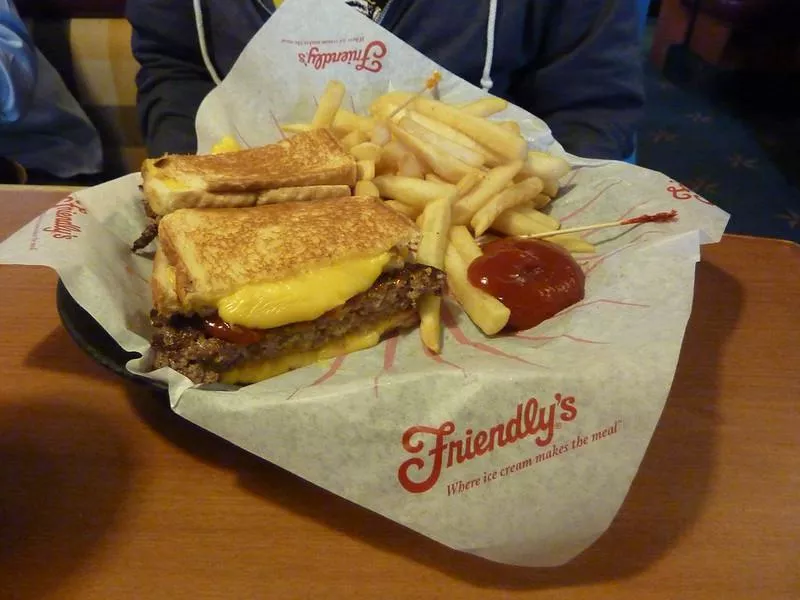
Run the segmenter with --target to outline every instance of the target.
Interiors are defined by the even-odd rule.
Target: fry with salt
[[[479,171],[472,171],[463,177],[456,185],[458,193],[456,199],[460,199],[473,190],[475,187],[481,180],[483,176]]]
[[[400,122],[400,127],[418,139],[427,142],[436,146],[448,154],[473,167],[479,167],[483,165],[485,159],[483,154],[460,145],[444,137],[425,127],[414,120],[405,116]]]
[[[418,208],[420,212],[430,203],[442,197],[449,197],[456,188],[453,184],[445,183],[439,183],[422,179],[392,175],[381,175],[372,180],[379,190],[382,197],[393,199]]]
[[[464,260],[456,249],[452,245],[447,248],[445,256],[445,269],[449,287],[467,314],[476,326],[487,335],[494,335],[503,329],[507,324],[510,317],[510,310],[498,300],[470,283],[467,276],[468,263]]]
[[[561,246],[567,250],[574,253],[594,253],[596,250],[595,246],[589,242],[575,235],[566,234],[552,236],[547,238],[547,240]]]
[[[339,141],[341,143],[345,150],[349,150],[358,145],[367,142],[369,138],[368,138],[367,134],[359,130],[353,130]]]
[[[552,199],[556,198],[558,195],[560,187],[558,181],[555,179],[543,179],[543,188],[542,193]]]
[[[499,126],[495,123],[470,114],[447,104],[424,97],[418,97],[414,102],[415,109],[422,114],[438,120],[468,135],[481,144],[510,160],[520,159],[524,157],[527,150],[527,143],[522,137]]]
[[[549,230],[558,230],[561,226],[560,222],[556,219],[535,209],[531,206],[517,206],[512,210],[524,214]]]
[[[357,180],[370,180],[374,179],[375,175],[375,161],[371,160],[362,160],[356,162],[357,172]]]
[[[444,257],[447,246],[451,219],[451,198],[446,195],[426,205],[421,217],[421,237],[416,254],[417,263],[428,265],[444,271]]]
[[[508,107],[508,102],[500,98],[492,96],[468,103],[459,106],[460,110],[468,114],[480,117],[487,117],[502,111]]]
[[[384,204],[395,211],[406,216],[415,221],[421,213],[420,209],[418,207],[409,205],[395,200],[384,200]]]
[[[434,173],[428,173],[424,175],[425,180],[434,182],[443,183],[447,183],[437,175]]]
[[[382,151],[382,147],[370,142],[364,142],[355,146],[354,146],[349,149],[350,154],[358,161],[370,160],[376,163],[379,162]]]
[[[570,171],[571,167],[566,160],[546,152],[536,151],[529,151],[522,172],[528,174],[536,176],[544,180],[558,180]]]
[[[454,247],[468,265],[477,258],[482,255],[482,250],[476,241],[472,236],[466,226],[454,226],[450,228],[449,237],[450,247]]]
[[[358,196],[365,196],[380,197],[380,193],[378,189],[372,181],[361,180],[363,181],[357,181],[354,192]]]
[[[402,157],[399,163],[398,170],[398,175],[416,178],[422,178],[425,172],[424,168],[420,162],[412,152],[407,152]]]
[[[417,138],[398,126],[392,125],[392,132],[399,141],[408,147],[438,175],[449,182],[456,183],[473,168],[435,146]]]
[[[307,123],[288,123],[280,126],[284,132],[294,134],[307,132],[312,130],[312,125]]]
[[[503,212],[533,199],[542,190],[542,181],[538,178],[532,177],[501,191],[496,195],[473,215],[470,224],[476,236],[481,235],[490,228],[493,221]]]
[[[545,207],[552,201],[552,197],[550,197],[542,193],[535,197],[532,202],[533,208],[540,209]]]
[[[424,295],[419,302],[420,326],[420,336],[423,344],[431,351],[438,354],[441,350],[441,339],[442,335],[441,320],[441,304],[442,300],[440,296],[432,295]]]
[[[495,195],[504,189],[512,180],[522,166],[522,161],[517,160],[490,170],[475,188],[456,203],[453,208],[453,223],[459,225],[464,225],[469,223],[474,214]]]
[[[311,122],[312,129],[318,129],[331,127],[337,112],[339,110],[345,91],[345,87],[342,82],[335,80],[331,80],[327,85],[319,101],[317,109]]]
[[[332,128],[336,130],[341,130],[348,133],[355,130],[358,130],[368,135],[370,135],[376,123],[372,117],[359,115],[348,110],[340,107],[336,113],[332,123]]]

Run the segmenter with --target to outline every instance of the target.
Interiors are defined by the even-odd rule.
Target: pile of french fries
[[[416,256],[417,261],[445,271],[449,288],[471,319],[487,335],[493,335],[505,328],[511,313],[499,300],[471,285],[466,274],[469,264],[483,253],[476,239],[484,235],[523,236],[559,230],[560,222],[542,211],[559,193],[559,180],[571,169],[564,159],[543,152],[529,151],[517,122],[487,119],[507,108],[507,102],[494,96],[458,106],[438,101],[423,93],[391,92],[376,98],[369,107],[369,115],[360,115],[341,107],[346,87],[339,81],[330,81],[321,97],[311,123],[294,123],[280,126],[287,135],[317,128],[330,128],[357,162],[358,178],[354,194],[380,197],[386,205],[416,221],[422,233]],[[420,303],[421,335],[424,346],[437,353],[441,350],[441,297],[424,297]],[[593,252],[595,247],[577,236],[561,234],[547,238],[574,253]]]

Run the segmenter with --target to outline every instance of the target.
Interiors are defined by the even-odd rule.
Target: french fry
[[[336,80],[331,80],[327,85],[319,101],[317,109],[311,122],[312,129],[318,129],[331,127],[334,121],[336,114],[340,107],[345,92],[345,88],[344,84]]]
[[[569,234],[563,234],[546,238],[547,240],[559,245],[573,253],[593,253],[596,251],[596,247],[589,242],[575,235]]]
[[[504,129],[495,123],[465,112],[459,109],[441,102],[424,97],[419,97],[414,102],[415,109],[422,114],[438,120],[468,135],[481,144],[501,155],[512,160],[525,158],[527,150],[527,143],[522,137]]]
[[[540,209],[547,206],[552,200],[552,198],[542,193],[536,196],[532,202],[533,208]]]
[[[522,182],[505,189],[491,199],[473,215],[470,224],[476,236],[481,235],[490,228],[493,221],[502,213],[534,198],[542,190],[542,181],[538,178],[532,177]]]
[[[398,168],[398,175],[416,178],[421,178],[424,176],[425,170],[420,162],[412,152],[406,152],[401,159]]]
[[[504,212],[492,223],[492,229],[509,236],[524,236],[553,231],[553,228],[538,222],[525,213],[512,209]],[[592,253],[596,250],[594,245],[574,235],[568,234],[550,236],[546,239],[557,244],[574,253]]]
[[[434,173],[428,173],[424,175],[425,180],[440,183],[447,183],[442,179]]]
[[[359,130],[368,135],[371,134],[376,122],[372,117],[359,115],[341,107],[337,110],[332,123],[332,127],[338,130],[342,130],[347,133],[355,130]]]
[[[462,111],[468,114],[480,117],[486,117],[504,110],[508,107],[508,102],[498,97],[488,97],[464,104],[459,107]]]
[[[405,116],[443,137],[448,139],[453,142],[474,151],[486,155],[487,153],[484,148],[470,137],[456,129],[445,124],[438,120],[423,115],[416,111],[409,110]]]
[[[363,142],[349,149],[350,154],[358,161],[370,160],[377,163],[380,159],[382,151],[382,147],[370,142]]]
[[[349,150],[354,147],[360,144],[367,142],[369,138],[365,133],[359,130],[354,130],[340,140],[340,141],[345,150]]]
[[[378,166],[381,170],[389,172],[395,172],[398,170],[404,156],[411,152],[402,144],[396,140],[392,140],[384,146]]]
[[[494,297],[475,287],[469,282],[467,274],[468,264],[451,244],[446,250],[445,259],[445,269],[447,276],[448,286],[475,325],[487,335],[494,335],[503,329],[507,324],[510,317],[510,310]]]
[[[465,226],[454,226],[450,228],[449,237],[450,246],[455,248],[467,264],[469,264],[478,257],[482,255],[482,250]]]
[[[448,243],[448,236],[451,218],[451,197],[443,196],[427,205],[422,213],[420,226],[421,232],[421,238],[416,253],[416,259],[418,263],[428,265],[444,271],[444,256]]]
[[[357,181],[355,188],[355,196],[365,196],[380,197],[380,193],[379,190],[372,181],[360,180],[362,181]]]
[[[560,187],[558,181],[555,179],[543,179],[543,188],[542,193],[552,199],[557,197],[559,192]]]
[[[284,132],[294,134],[307,132],[312,130],[311,124],[305,123],[289,123],[280,126]]]
[[[398,126],[392,124],[391,128],[394,135],[399,141],[409,148],[434,172],[442,178],[449,182],[456,183],[465,175],[472,170],[470,166],[448,154],[436,146],[417,138]]]
[[[369,181],[375,178],[375,161],[371,160],[362,160],[356,162],[357,172],[357,179],[361,180]]]
[[[485,166],[492,168],[505,164],[508,160],[507,158],[485,147],[481,147],[483,153],[485,157]],[[526,174],[525,177],[526,178],[532,175]],[[520,179],[524,176],[519,175]]]
[[[387,123],[383,121],[376,121],[370,133],[370,141],[375,144],[383,147],[392,141],[392,134]]]
[[[518,212],[523,214],[545,227],[550,231],[560,229],[561,225],[558,220],[533,208],[531,204],[530,206],[518,206],[514,208],[514,212]]]
[[[421,213],[420,209],[418,207],[409,205],[392,199],[383,201],[385,205],[415,221]]]
[[[502,213],[492,222],[491,229],[508,236],[522,236],[551,231],[551,228],[547,227],[532,219],[523,213],[511,209]]]
[[[564,159],[545,152],[537,151],[529,151],[527,157],[525,164],[522,170],[523,173],[536,176],[544,180],[558,180],[570,171],[571,167]]]
[[[522,160],[515,160],[510,163],[495,168],[489,171],[473,190],[458,201],[453,208],[453,223],[457,225],[465,225],[469,223],[475,213],[495,195],[507,186],[522,166]]]
[[[457,200],[463,197],[473,190],[477,184],[481,181],[483,177],[481,173],[477,171],[474,171],[464,176],[456,185],[458,193],[456,199]]]
[[[391,113],[408,100],[413,94],[408,92],[398,91],[389,92],[380,96],[370,104],[369,111],[372,116],[377,119],[387,119]],[[395,117],[402,117],[404,111],[402,111]]]
[[[419,302],[420,324],[420,336],[423,344],[431,351],[438,354],[441,350],[441,339],[442,335],[441,322],[441,297],[430,294],[422,297]]]
[[[514,121],[506,120],[508,121],[495,121],[497,125],[509,131],[518,135],[522,134],[520,126],[518,122]]]
[[[382,197],[390,198],[415,207],[422,211],[426,205],[442,197],[449,197],[455,190],[455,186],[447,183],[439,183],[415,178],[392,175],[382,175],[376,177],[373,182],[379,190]]]
[[[434,132],[408,117],[404,117],[399,123],[400,127],[418,139],[427,142],[436,146],[443,151],[468,165],[475,167],[479,167],[484,164],[485,158],[483,154],[474,151],[458,144]]]

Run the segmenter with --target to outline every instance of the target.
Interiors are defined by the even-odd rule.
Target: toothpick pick
[[[652,214],[647,214],[632,218],[615,221],[556,230],[534,234],[519,236],[515,236],[526,239],[541,239],[558,235],[575,233],[613,227],[646,223],[662,223],[676,221],[678,212],[674,209],[668,212],[663,212]]]
[[[284,140],[288,139],[285,133],[279,123],[275,115],[272,110],[269,110],[270,114],[275,126]]]
[[[246,142],[246,141],[239,130],[238,129],[235,124],[233,124],[233,128],[235,132],[239,142],[241,143],[241,145],[248,149],[252,147]]]
[[[426,81],[424,86],[407,100],[399,106],[389,115],[388,120],[391,120],[393,117],[427,91],[437,87],[439,82],[441,79],[441,73],[437,70],[432,73],[432,74]]]

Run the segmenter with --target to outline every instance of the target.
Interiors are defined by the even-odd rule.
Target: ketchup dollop
[[[561,247],[548,241],[507,238],[491,242],[483,247],[483,255],[474,260],[468,268],[468,277],[471,284],[496,298],[512,312],[506,329],[517,330],[530,329],[584,298],[584,272],[571,255]]]
[[[227,323],[216,314],[203,319],[204,329],[207,335],[240,345],[248,345],[257,343],[261,341],[263,337],[263,333],[261,331]]]

